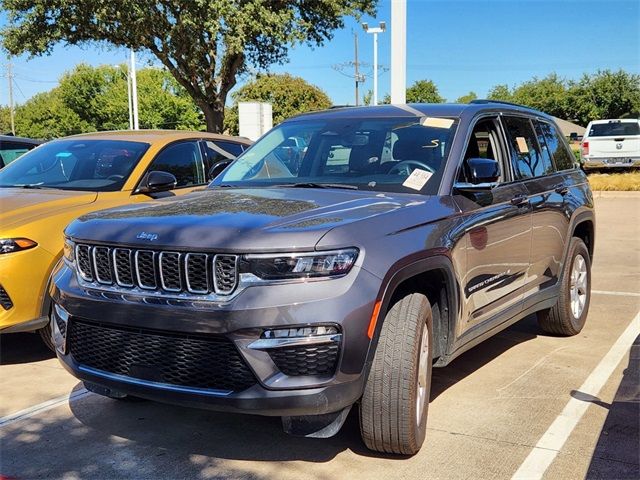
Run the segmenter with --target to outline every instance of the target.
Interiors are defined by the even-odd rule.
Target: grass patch
[[[588,178],[592,191],[640,191],[640,171],[633,171],[635,172],[621,173],[605,173],[589,174]]]

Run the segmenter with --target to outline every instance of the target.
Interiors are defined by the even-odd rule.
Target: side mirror
[[[176,187],[177,181],[176,177],[170,173],[162,171],[151,171],[142,180],[136,192],[145,194],[161,192],[172,190]]]
[[[467,178],[470,179],[468,183],[457,182],[454,186],[455,189],[464,192],[470,192],[487,191],[496,186],[500,176],[500,167],[499,162],[494,159],[484,158],[470,158],[465,160],[463,168],[465,168]]]
[[[226,167],[230,165],[233,161],[232,159],[226,159],[218,162],[211,167],[208,173],[208,180],[211,181],[215,179],[222,171],[226,169]]]

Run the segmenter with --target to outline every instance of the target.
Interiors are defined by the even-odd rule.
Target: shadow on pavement
[[[38,333],[12,333],[8,334],[0,335],[0,365],[5,365],[29,363],[54,358],[55,354],[44,344]]]
[[[630,353],[629,362],[612,403],[608,404],[596,398],[578,391],[573,391],[571,395],[575,398],[597,404],[609,410],[607,417],[601,431],[586,477],[590,479],[640,479],[640,334],[635,340]]]

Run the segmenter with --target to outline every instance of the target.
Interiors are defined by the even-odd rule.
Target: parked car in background
[[[41,144],[41,141],[27,138],[10,136],[11,135],[0,135],[0,169],[4,167],[25,153],[31,150]]]
[[[416,454],[425,437],[432,366],[442,367],[476,344],[530,314],[537,313],[541,329],[557,335],[576,335],[585,325],[590,296],[590,263],[594,249],[594,203],[584,172],[575,167],[568,145],[551,117],[523,107],[477,100],[467,105],[411,105],[337,109],[303,115],[277,125],[213,181],[209,187],[183,197],[91,213],[71,223],[66,230],[65,258],[52,276],[52,329],[58,357],[66,368],[92,391],[115,398],[139,397],[227,411],[279,416],[287,433],[324,438],[337,433],[353,405],[359,408],[361,435],[367,447],[385,453]],[[298,170],[292,172],[277,153],[295,137],[309,139]]]
[[[135,204],[163,196],[181,195],[204,186],[252,142],[245,139],[198,132],[158,131],[121,131],[79,135],[49,142],[19,158],[0,171],[0,334],[39,330],[46,343],[51,346],[48,320],[50,304],[47,289],[50,273],[62,255],[64,227],[73,219],[88,212],[124,204]]]
[[[584,170],[590,170],[600,169],[604,170],[640,168],[640,119],[609,119],[592,121],[588,125],[581,146],[581,154]]]

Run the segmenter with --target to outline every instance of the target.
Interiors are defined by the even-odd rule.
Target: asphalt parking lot
[[[616,194],[596,198],[597,222],[596,256],[593,271],[593,296],[586,328],[575,338],[559,338],[542,334],[531,316],[468,352],[446,367],[434,370],[427,439],[420,453],[410,458],[386,457],[368,452],[360,441],[356,416],[352,413],[339,435],[327,440],[291,438],[282,433],[279,419],[218,413],[145,402],[134,403],[114,401],[86,392],[74,378],[67,374],[34,334],[7,335],[0,338],[0,477],[85,479],[134,478],[309,478],[314,479],[351,478],[529,478],[574,479],[581,478],[640,479],[640,242],[640,195]]]

